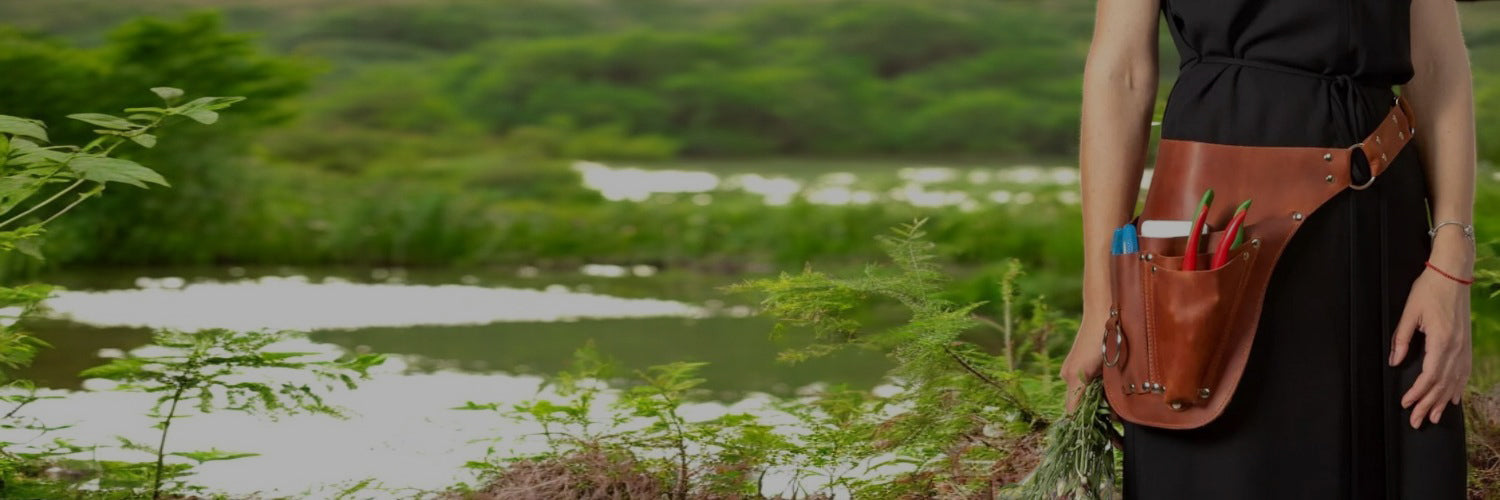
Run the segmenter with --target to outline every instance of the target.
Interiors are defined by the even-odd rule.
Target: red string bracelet
[[[1474,282],[1472,278],[1467,280],[1456,277],[1438,268],[1429,261],[1426,261],[1425,265],[1447,278],[1462,284],[1465,285],[1470,285]]]

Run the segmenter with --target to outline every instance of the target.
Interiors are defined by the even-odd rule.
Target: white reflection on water
[[[587,318],[698,317],[705,314],[702,308],[680,302],[654,299],[631,299],[570,291],[559,285],[540,290],[450,285],[359,284],[334,279],[315,284],[299,276],[266,278],[223,283],[212,282],[188,284],[177,288],[157,287],[102,291],[61,291],[44,303],[54,316],[94,326],[154,327],[187,330],[222,328],[238,330],[277,329],[307,330],[426,325],[471,325],[518,321],[561,321]],[[636,273],[651,273],[641,268]]]
[[[654,193],[666,193],[701,192],[715,189],[719,183],[718,175],[706,172],[679,170],[649,170],[631,167],[621,168],[611,167],[593,162],[581,161],[574,163],[573,168],[580,173],[586,186],[599,191],[606,199],[618,201],[622,200],[643,201]],[[649,189],[640,189],[647,185]]]
[[[959,170],[948,167],[909,167],[900,169],[897,174],[901,179],[917,183],[937,183],[953,181],[958,178]]]
[[[750,193],[762,196],[764,202],[768,205],[784,205],[789,203],[792,199],[802,188],[801,183],[793,179],[785,177],[768,177],[757,174],[738,174],[730,177],[725,186],[729,188],[738,188]]]
[[[1054,189],[1076,185],[1079,180],[1077,169],[1072,167],[1043,167],[1030,165],[999,168],[959,168],[931,166],[899,168],[894,175],[900,182],[894,187],[881,186],[876,190],[856,188],[861,178],[852,172],[832,172],[819,175],[806,182],[792,177],[744,173],[721,177],[711,172],[674,169],[657,170],[632,167],[614,167],[594,162],[581,161],[573,165],[582,175],[584,184],[610,200],[646,201],[655,197],[659,203],[676,203],[678,193],[696,205],[711,204],[715,198],[711,192],[741,192],[756,195],[767,205],[785,205],[799,199],[817,205],[859,205],[887,201],[895,201],[923,207],[955,206],[965,210],[976,210],[985,202],[1028,204],[1033,198],[1004,196],[979,197],[984,191],[967,192],[958,189],[996,183],[1017,192],[1037,188]],[[1142,184],[1149,181],[1149,171]]]
[[[538,398],[561,401],[538,377],[450,372],[408,373],[401,358],[392,357],[355,390],[334,392],[325,401],[348,412],[348,420],[319,415],[261,416],[230,412],[193,414],[192,404],[178,408],[189,417],[173,420],[168,451],[218,450],[260,454],[249,458],[203,463],[192,477],[192,483],[233,495],[291,496],[297,498],[327,498],[360,480],[374,477],[386,491],[360,491],[357,498],[411,498],[419,496],[410,489],[433,491],[477,479],[464,463],[485,458],[487,448],[494,447],[497,457],[515,457],[545,450],[538,425],[508,421],[489,411],[453,410],[467,402],[511,404]],[[110,384],[86,383],[83,391],[45,390],[45,394],[63,398],[41,400],[26,406],[21,415],[52,425],[71,425],[34,442],[38,447],[54,438],[109,447],[72,456],[81,459],[146,461],[147,455],[114,447],[117,435],[138,442],[156,442],[155,421],[145,416],[156,395],[105,390]],[[689,421],[705,421],[730,413],[751,413],[778,427],[778,433],[791,437],[807,434],[793,418],[775,409],[773,397],[753,394],[735,403],[700,402],[683,405],[680,413]],[[800,481],[803,488],[820,488],[819,478],[795,478],[791,471],[775,468],[765,476],[766,494],[786,492],[793,481]],[[276,347],[280,350],[319,353],[319,357],[337,354],[338,347],[298,339]],[[617,399],[616,391],[606,391],[596,402],[592,421],[608,422],[607,408]],[[0,440],[25,442],[37,436],[17,429],[0,430]],[[638,428],[648,423],[639,419],[621,428]],[[897,388],[883,386],[876,391],[887,395]],[[169,457],[170,462],[188,463],[182,458]]]
[[[641,264],[628,267],[610,264],[586,264],[580,267],[579,272],[584,275],[593,277],[616,278],[624,277],[632,275],[640,277],[647,277],[655,275],[658,271],[656,267],[649,265]]]

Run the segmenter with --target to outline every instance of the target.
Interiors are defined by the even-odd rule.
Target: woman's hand
[[[1069,413],[1074,410],[1082,393],[1082,388],[1090,381],[1101,376],[1104,358],[1100,348],[1104,335],[1105,313],[1086,307],[1073,346],[1063,363],[1059,374],[1067,383],[1066,409]]]
[[[1432,269],[1424,269],[1412,285],[1402,316],[1394,334],[1389,365],[1394,366],[1400,363],[1406,355],[1415,330],[1421,329],[1425,337],[1421,372],[1411,387],[1403,396],[1401,402],[1403,408],[1412,407],[1410,423],[1413,428],[1419,427],[1424,417],[1437,423],[1449,403],[1458,404],[1466,389],[1471,367],[1471,328],[1470,291],[1467,286],[1443,276]],[[1435,258],[1432,262],[1445,270],[1459,267],[1445,267]]]

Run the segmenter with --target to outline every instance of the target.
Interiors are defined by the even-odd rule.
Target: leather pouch
[[[1399,96],[1386,118],[1365,141],[1346,148],[1256,147],[1161,139],[1155,167],[1142,212],[1131,219],[1131,224],[1148,219],[1191,219],[1204,188],[1214,188],[1216,198],[1235,201],[1253,199],[1243,227],[1244,238],[1221,267],[1209,267],[1213,251],[1224,237],[1235,202],[1211,207],[1205,221],[1210,228],[1197,259],[1204,269],[1182,270],[1187,238],[1140,238],[1139,252],[1111,255],[1109,262],[1112,300],[1103,341],[1105,395],[1115,415],[1134,424],[1182,430],[1202,426],[1221,415],[1238,384],[1253,343],[1264,298],[1276,260],[1304,219],[1341,190],[1367,188],[1409,140],[1415,129],[1409,108]],[[1369,178],[1352,184],[1351,166],[1357,161],[1369,165]]]

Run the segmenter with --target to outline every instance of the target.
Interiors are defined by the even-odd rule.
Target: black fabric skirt
[[[1407,356],[1398,367],[1387,366],[1391,339],[1413,281],[1423,270],[1428,251],[1427,180],[1413,142],[1367,190],[1345,190],[1311,214],[1288,244],[1272,275],[1253,347],[1238,389],[1222,415],[1204,427],[1190,430],[1166,430],[1126,424],[1124,445],[1124,495],[1126,499],[1338,499],[1351,498],[1456,499],[1465,496],[1466,466],[1462,404],[1449,404],[1439,421],[1413,429],[1399,400],[1422,370],[1424,334],[1417,332]],[[1395,92],[1388,86],[1364,85],[1231,64],[1199,63],[1183,71],[1174,85],[1161,126],[1162,137],[1246,145],[1345,147],[1364,137],[1388,111]]]

